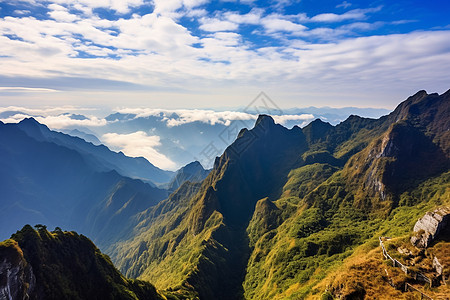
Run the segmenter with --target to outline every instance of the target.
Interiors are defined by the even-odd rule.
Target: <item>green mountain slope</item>
[[[97,247],[87,238],[74,232],[64,232],[58,229],[52,232],[47,231],[44,226],[37,226],[37,231],[28,225],[14,235],[10,239],[0,243],[0,255],[1,259],[0,272],[2,279],[0,283],[0,295],[2,299],[149,299],[167,299],[159,294],[151,284],[141,281],[127,279],[116,270],[108,256],[101,253]]]
[[[429,95],[422,91],[406,100],[391,114],[376,120],[352,116],[335,127],[318,120],[302,129],[295,127],[290,130],[274,123],[270,116],[260,116],[253,129],[241,131],[237,139],[215,163],[214,168],[201,185],[185,184],[169,198],[139,217],[136,229],[130,230],[126,238],[108,249],[114,262],[129,276],[150,280],[160,288],[188,289],[203,299],[297,299],[313,295],[320,296],[324,289],[319,284],[333,270],[339,269],[347,258],[352,256],[359,247],[375,247],[378,235],[410,232],[414,221],[427,209],[449,202],[449,92],[442,95],[433,94]]]

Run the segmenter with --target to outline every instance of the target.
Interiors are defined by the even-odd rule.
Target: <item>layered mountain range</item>
[[[67,229],[79,231],[92,237],[98,242],[118,237],[124,222],[137,213],[147,209],[167,197],[170,192],[165,188],[156,187],[157,183],[169,184],[174,179],[175,173],[159,169],[143,158],[132,158],[110,150],[102,145],[95,145],[80,138],[49,130],[45,125],[39,123],[34,119],[28,118],[17,124],[0,124],[0,236],[5,239],[13,232],[27,224],[45,224],[51,227],[59,226]],[[207,172],[198,164],[196,174],[177,171],[177,182],[181,184],[185,180],[202,180]]]
[[[189,298],[212,299],[294,299],[328,297],[356,298],[376,292],[375,287],[360,278],[358,284],[342,275],[359,256],[378,247],[378,236],[409,236],[417,219],[427,211],[450,203],[450,91],[440,95],[420,91],[403,102],[389,115],[376,119],[361,118],[353,115],[336,126],[317,120],[302,128],[295,126],[290,130],[276,123],[270,116],[260,115],[252,129],[242,129],[237,138],[215,162],[209,174],[195,163],[180,170],[168,186],[170,193],[138,179],[131,179],[125,176],[139,177],[135,173],[102,169],[105,165],[81,147],[68,147],[61,138],[56,143],[30,136],[32,130],[22,128],[33,120],[26,120],[20,125],[0,124],[1,135],[2,167],[2,190],[11,200],[4,204],[10,213],[20,211],[34,222],[63,226],[54,222],[76,217],[85,233],[98,243],[125,276],[148,281],[170,294]],[[48,165],[51,161],[57,174],[48,175]],[[52,217],[52,212],[60,212],[65,218]],[[36,212],[43,212],[47,219],[38,219]],[[385,290],[395,288],[386,283]]]

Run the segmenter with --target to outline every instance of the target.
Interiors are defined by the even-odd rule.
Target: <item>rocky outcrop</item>
[[[36,280],[31,267],[25,260],[22,253],[18,247],[15,241],[8,240],[8,243],[3,243],[0,247],[0,300],[13,299],[29,299],[35,287]]]
[[[437,209],[432,212],[428,212],[421,218],[415,223],[414,230],[415,234],[411,238],[411,243],[417,247],[422,248],[427,248],[436,238],[442,230],[446,228],[449,224],[450,216],[450,207],[443,207]]]
[[[442,275],[444,268],[443,266],[436,256],[434,256],[433,261],[433,265],[432,265],[433,267],[436,271],[438,275]]]

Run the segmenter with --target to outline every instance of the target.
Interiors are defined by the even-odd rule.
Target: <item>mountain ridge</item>
[[[67,147],[86,155],[93,164],[97,165],[100,171],[105,171],[114,170],[118,171],[121,175],[146,181],[157,183],[169,182],[173,173],[169,171],[165,171],[158,168],[153,165],[144,158],[141,157],[133,158],[125,156],[122,152],[113,152],[103,145],[95,145],[89,142],[85,142],[82,138],[72,136],[59,132],[52,131],[45,125],[39,123],[33,118],[26,118],[17,124],[17,126],[32,137],[39,140],[52,142],[61,146]]]
[[[201,299],[236,299],[243,297],[250,299],[268,299],[285,293],[289,287],[299,298],[304,292],[298,283],[318,282],[312,280],[313,265],[333,258],[337,264],[348,256],[382,226],[382,219],[393,213],[402,202],[402,193],[414,191],[415,174],[405,173],[406,178],[399,181],[400,173],[394,173],[394,181],[386,179],[388,173],[407,165],[402,158],[406,154],[441,159],[434,153],[427,155],[429,149],[441,149],[430,136],[444,136],[439,143],[445,145],[445,130],[436,130],[435,124],[447,124],[444,113],[426,113],[423,121],[420,114],[404,113],[404,107],[418,107],[426,112],[427,105],[420,107],[419,103],[437,101],[438,112],[446,109],[447,93],[439,96],[420,92],[401,103],[396,111],[379,119],[372,119],[352,116],[334,127],[318,120],[301,129],[296,126],[290,130],[274,123],[272,117],[261,115],[251,130],[241,130],[236,140],[215,161],[213,170],[202,183],[197,193],[186,198],[182,210],[168,210],[157,224],[150,222],[128,241],[146,241],[146,230],[152,233],[153,245],[147,243],[142,253],[155,253],[160,241],[169,236],[178,241],[176,247],[167,252],[163,250],[163,261],[157,253],[146,256],[146,262],[138,267],[154,271],[141,273],[133,268],[127,270],[162,287],[195,289]],[[409,145],[396,156],[385,145],[400,138],[402,142],[413,141],[422,147],[415,152],[407,150]],[[139,259],[139,255],[127,258],[125,241],[116,244],[121,250],[111,255],[121,270],[128,259]],[[182,276],[175,275],[181,256],[181,251],[191,253],[189,267]],[[437,176],[445,176],[448,165],[444,163],[442,168],[433,169],[422,177],[421,184]],[[431,124],[428,135],[424,135],[419,124]],[[172,283],[159,276],[159,267],[166,271],[165,278],[174,277]],[[404,118],[417,120],[406,127],[402,126]],[[351,222],[355,223],[355,229],[345,231]],[[298,285],[289,285],[293,278]],[[158,230],[166,233],[157,235]],[[225,288],[224,279],[229,284]]]
[[[426,212],[450,204],[449,105],[450,91],[440,95],[420,91],[404,101],[390,114],[377,119],[364,118],[353,115],[336,125],[317,120],[302,128],[295,126],[290,130],[276,123],[269,115],[260,115],[251,129],[242,129],[236,138],[214,162],[214,167],[201,182],[184,180],[168,198],[146,207],[146,193],[139,199],[123,197],[103,197],[99,202],[100,212],[106,211],[105,217],[93,210],[92,215],[98,217],[98,223],[117,225],[113,234],[101,244],[118,267],[126,276],[151,282],[161,290],[192,299],[311,299],[336,297],[351,298],[375,293],[366,279],[358,278],[345,281],[343,271],[353,275],[359,259],[370,259],[368,276],[384,276],[375,272],[382,264],[377,255],[361,256],[378,250],[379,236],[388,236],[408,240],[415,221]],[[122,190],[127,196],[137,189],[131,181]],[[385,281],[384,288],[392,295],[400,295]],[[115,213],[124,213],[124,218],[114,219]],[[193,168],[202,171],[195,162]],[[446,247],[445,240],[439,247]]]
[[[125,217],[132,207],[143,210],[155,204],[167,197],[167,191],[162,190],[138,180],[127,179],[114,170],[110,171],[99,171],[99,167],[88,157],[75,150],[49,141],[32,138],[15,124],[2,124],[0,128],[0,194],[0,223],[1,233],[5,238],[13,231],[27,223],[44,223],[50,226],[62,226],[90,234],[96,242],[101,242],[101,238],[108,238],[105,232],[107,226],[96,221],[98,219],[111,220]],[[114,211],[107,212],[99,207],[108,197],[112,197],[128,208],[118,213]],[[37,135],[41,132],[32,121],[27,121],[31,123],[31,127],[38,131]],[[127,204],[130,199],[134,205]],[[113,222],[114,227],[119,224]]]

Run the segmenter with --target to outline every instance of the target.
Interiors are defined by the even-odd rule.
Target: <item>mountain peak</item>
[[[27,118],[24,118],[21,122],[20,120],[19,124],[30,124],[41,125],[35,118],[31,117]]]
[[[326,129],[333,128],[333,127],[329,122],[325,122],[319,118],[316,119],[308,124],[308,125],[304,127],[304,129],[309,128],[317,129],[321,128],[322,129]]]
[[[424,90],[419,90],[418,92],[410,97],[408,98],[421,98],[428,95],[428,93]]]
[[[258,125],[266,127],[267,126],[273,125],[275,124],[274,120],[271,116],[264,114],[260,114],[257,119],[256,124],[255,122],[255,127],[259,126]]]
[[[310,143],[317,142],[318,140],[322,138],[327,134],[334,128],[330,123],[322,121],[323,120],[319,119],[319,118],[313,121],[305,127],[302,130],[306,137],[309,144]]]
[[[429,96],[427,92],[424,90],[420,90],[413,95],[408,97],[408,98],[397,106],[398,107],[400,107],[405,106],[403,107],[408,107],[421,101],[428,96]]]
[[[30,118],[25,118],[21,121],[18,124],[20,128],[22,126],[37,127],[41,129],[45,129],[46,131],[50,131],[50,130],[46,125],[41,123],[34,118],[32,117],[28,117]]]
[[[332,125],[328,122],[324,122],[322,119],[318,118],[314,120],[309,124],[315,125],[316,124],[325,124]]]
[[[203,171],[205,170],[199,161],[195,161],[191,162],[186,165],[179,170],[180,171],[182,170],[186,172],[195,172],[200,170]]]
[[[168,188],[171,192],[177,189],[186,181],[199,182],[206,178],[210,171],[204,169],[200,162],[196,161],[192,161],[194,162],[189,163],[177,171],[174,177],[168,185]]]
[[[414,119],[423,124],[420,126],[427,126],[430,121],[435,119],[435,116],[441,116],[431,123],[442,123],[441,125],[435,124],[435,126],[442,127],[440,131],[444,131],[448,128],[445,124],[447,119],[444,116],[448,115],[449,106],[448,103],[448,98],[450,95],[450,90],[441,95],[436,93],[430,94],[423,90],[421,90],[398,105],[394,111],[388,116],[390,122],[394,123],[401,120]]]
[[[30,118],[25,118],[17,124],[19,128],[23,131],[29,136],[34,138],[40,140],[44,139],[44,135],[46,135],[51,130],[45,125],[40,123],[35,119],[32,117],[28,117]]]

